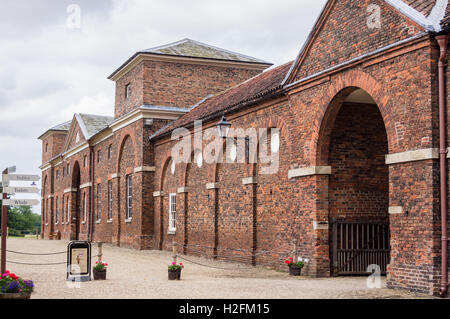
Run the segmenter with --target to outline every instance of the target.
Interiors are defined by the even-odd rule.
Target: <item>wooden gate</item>
[[[333,263],[332,270],[332,274],[337,275],[353,275],[370,274],[377,269],[381,270],[381,274],[386,274],[386,267],[389,263],[390,259],[390,239],[389,224],[386,222],[374,222],[370,223],[339,221],[332,221],[332,232],[331,236],[332,240],[332,257]],[[371,265],[378,265],[374,266],[368,267]]]

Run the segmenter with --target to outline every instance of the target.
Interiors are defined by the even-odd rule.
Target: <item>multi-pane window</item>
[[[84,192],[83,195],[83,222],[86,222],[87,214],[87,201],[86,192]]]
[[[67,199],[67,208],[66,212],[67,214],[66,219],[66,223],[69,223],[70,219],[70,205],[69,196]]]
[[[132,179],[131,175],[128,175],[126,178],[127,196],[127,219],[131,219],[132,217]]]
[[[112,145],[109,145],[108,152],[108,159],[111,159],[112,157]]]
[[[46,199],[45,210],[45,221],[47,225],[48,223],[48,205],[49,201],[50,200]]]
[[[97,187],[97,221],[100,221],[101,219],[101,184],[98,184]]]
[[[56,197],[55,204],[55,224],[58,224],[59,220],[59,212],[58,197]]]
[[[87,155],[85,155],[84,158],[84,167],[87,167]]]
[[[175,232],[176,230],[176,194],[174,193],[169,195],[169,232]]]
[[[64,224],[65,222],[65,199],[63,195],[62,200],[62,208],[61,223]]]
[[[97,163],[100,163],[101,161],[102,154],[100,150],[98,150],[97,153]]]
[[[112,196],[112,181],[108,181],[108,219],[111,220],[112,220],[112,207],[113,203]]]

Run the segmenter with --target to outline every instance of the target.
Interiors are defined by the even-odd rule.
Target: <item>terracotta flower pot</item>
[[[0,299],[30,299],[31,295],[31,293],[0,293]]]
[[[106,280],[106,269],[103,271],[98,271],[94,268],[93,270],[94,280]]]
[[[289,274],[293,276],[300,276],[301,274],[301,272],[302,268],[297,266],[291,265],[289,265]]]
[[[168,279],[171,280],[180,280],[181,276],[181,269],[179,270],[172,270],[174,271],[168,270]]]

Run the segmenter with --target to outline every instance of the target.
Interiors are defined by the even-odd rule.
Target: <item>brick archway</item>
[[[75,161],[72,169],[71,194],[71,209],[72,215],[70,221],[70,229],[71,233],[70,238],[73,240],[79,240],[80,229],[81,223],[80,224],[81,214],[81,194],[80,190],[81,176],[79,161]]]
[[[344,251],[363,247],[365,249],[381,236],[387,245],[372,247],[383,251],[383,260],[373,260],[370,264],[377,264],[382,272],[386,271],[390,251],[389,234],[389,170],[385,163],[385,156],[389,151],[389,137],[386,108],[380,106],[370,93],[356,86],[348,86],[338,91],[330,101],[324,112],[316,146],[316,166],[331,166],[331,174],[316,176],[317,202],[314,216],[316,223],[329,223],[327,228],[317,227],[315,232],[316,250],[319,256],[317,263],[317,271],[319,275],[361,273],[366,273],[371,256],[369,251]],[[366,101],[355,101],[348,98],[354,92],[361,92],[367,96]],[[363,254],[367,254],[361,263],[356,265],[356,260]],[[345,76],[338,83],[345,85]],[[335,86],[329,93],[337,91]],[[367,236],[361,236],[365,230]],[[386,98],[380,100],[387,102]]]
[[[334,122],[343,100],[350,94],[357,89],[362,89],[370,95],[377,105],[384,123],[388,138],[388,147],[390,151],[395,143],[395,126],[391,121],[389,109],[391,105],[389,96],[378,81],[368,74],[359,70],[352,70],[345,73],[339,74],[333,77],[323,100],[323,103],[318,107],[317,118],[319,130],[313,137],[312,143],[315,147],[313,154],[312,162],[317,166],[326,165],[326,157],[324,151],[327,146],[329,138],[330,130],[333,126]]]

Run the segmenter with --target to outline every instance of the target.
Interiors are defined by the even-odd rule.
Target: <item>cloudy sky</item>
[[[106,115],[113,115],[114,101],[114,83],[106,78],[111,73],[136,51],[188,38],[262,59],[278,65],[294,59],[308,35],[326,0],[176,0],[32,0],[1,0],[0,5],[0,154],[0,168],[17,165],[17,173],[40,174],[41,154],[41,144],[37,137],[52,126],[72,119],[73,113],[90,113]]]

